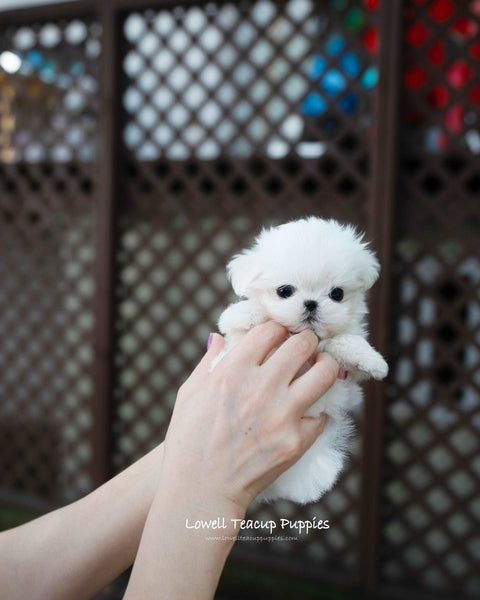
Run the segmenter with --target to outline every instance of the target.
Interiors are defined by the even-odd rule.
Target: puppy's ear
[[[227,266],[227,272],[228,276],[231,281],[234,292],[239,296],[246,296],[248,289],[255,280],[261,275],[262,271],[261,267],[256,259],[254,254],[250,251],[246,251],[242,253],[235,255]]]
[[[380,265],[374,253],[369,250],[364,250],[364,254],[365,254],[362,267],[362,272],[361,276],[364,292],[371,288],[378,278],[380,271]]]

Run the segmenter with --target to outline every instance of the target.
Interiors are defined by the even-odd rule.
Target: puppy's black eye
[[[339,302],[343,299],[344,295],[344,292],[342,288],[338,287],[334,288],[330,291],[329,296],[333,301]]]
[[[284,285],[277,288],[277,295],[281,298],[287,298],[293,295],[295,291],[295,288],[291,285]]]

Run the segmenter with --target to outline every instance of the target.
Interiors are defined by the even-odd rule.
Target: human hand
[[[325,354],[316,354],[312,368],[296,379],[298,371],[314,355],[319,341],[313,332],[306,330],[287,339],[287,329],[273,322],[267,322],[252,329],[218,364],[213,371],[209,371],[213,359],[222,349],[225,342],[219,334],[214,335],[210,348],[189,378],[180,388],[165,443],[161,485],[172,486],[181,498],[189,496],[196,511],[209,509],[214,505],[231,516],[238,515],[242,517],[254,497],[272,482],[307,450],[323,430],[326,417],[303,417],[308,408],[331,387],[337,378],[338,366],[333,358]],[[268,356],[278,346],[278,350]]]

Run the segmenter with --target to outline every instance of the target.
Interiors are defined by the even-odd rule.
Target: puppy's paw
[[[387,376],[389,368],[386,362],[381,355],[372,348],[372,352],[362,358],[355,367],[357,369],[361,372],[362,379],[372,378],[378,380],[384,379]]]
[[[339,363],[344,369],[348,370],[352,378],[356,381],[362,381],[371,378],[379,380],[384,378],[388,373],[388,365],[381,355],[360,335],[345,334],[322,341],[319,347],[320,351],[325,351],[331,354]]]
[[[266,315],[261,307],[249,300],[245,300],[229,305],[220,316],[218,324],[219,330],[222,334],[227,335],[240,332],[243,334],[254,326],[266,320]]]

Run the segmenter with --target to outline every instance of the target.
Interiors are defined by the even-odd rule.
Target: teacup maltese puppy
[[[269,501],[282,498],[304,504],[315,501],[333,486],[342,469],[352,430],[352,422],[348,412],[361,402],[362,394],[358,382],[369,378],[382,379],[387,375],[388,367],[381,355],[367,342],[365,293],[378,278],[380,266],[374,254],[352,226],[344,226],[335,221],[311,217],[263,230],[250,248],[233,257],[227,268],[233,289],[237,295],[246,299],[231,305],[219,316],[219,329],[226,339],[226,347],[212,364],[212,370],[218,362],[252,327],[270,319],[282,324],[293,334],[311,328],[320,338],[319,350],[330,353],[349,374],[345,381],[340,380],[306,412],[307,416],[317,416],[324,411],[328,416],[324,431],[304,455],[258,496],[258,500]]]

